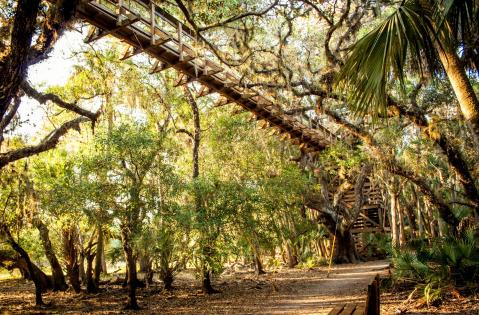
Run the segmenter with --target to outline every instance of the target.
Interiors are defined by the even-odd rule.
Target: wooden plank
[[[357,306],[355,310],[352,314],[353,315],[365,315],[365,306]]]
[[[123,55],[120,59],[122,61],[123,61],[134,56],[143,52],[143,49],[136,47],[135,47],[128,45]]]
[[[341,315],[351,315],[354,311],[356,308],[356,304],[348,304],[343,310],[340,314]]]
[[[196,98],[198,98],[203,97],[212,93],[215,93],[212,91],[207,86],[203,85],[202,85],[200,89],[200,90],[196,96]]]
[[[377,277],[368,285],[368,291],[366,303],[366,312],[364,312],[368,315],[379,315],[379,285],[377,280],[375,279],[379,276],[375,276]]]
[[[378,273],[375,278],[376,286],[376,301],[377,299],[376,308],[376,314],[379,315],[380,313],[380,278]]]
[[[345,306],[345,304],[340,304],[342,305],[338,305],[333,308],[328,314],[329,315],[339,315],[344,308]]]

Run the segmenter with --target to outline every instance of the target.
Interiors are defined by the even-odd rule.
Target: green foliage
[[[363,233],[362,237],[365,245],[363,246],[367,249],[366,255],[369,257],[388,257],[392,255],[393,251],[391,244],[391,237],[389,234],[375,233]]]
[[[392,79],[392,75],[398,77],[401,87],[405,86],[406,61],[412,64],[412,68],[418,70],[422,76],[427,67],[430,73],[434,73],[438,70],[435,46],[435,32],[431,18],[431,9],[422,5],[420,1],[410,0],[400,5],[397,10],[374,29],[356,43],[350,56],[342,69],[338,80],[350,90],[350,105],[358,113],[365,114],[369,112],[376,115],[385,113],[387,102],[386,94],[388,82]],[[407,59],[409,53],[412,57]]]
[[[441,299],[450,286],[464,286],[477,289],[477,284],[479,280],[479,255],[478,236],[473,230],[469,229],[460,237],[448,237],[441,239],[432,240],[431,245],[426,239],[419,239],[410,243],[407,249],[395,250],[393,257],[393,263],[395,268],[394,275],[395,279],[407,281],[415,284],[422,292],[428,303]]]

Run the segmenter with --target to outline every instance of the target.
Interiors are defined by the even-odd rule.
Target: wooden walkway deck
[[[165,11],[158,5],[148,0],[82,0],[77,9],[77,15],[92,25],[86,41],[91,42],[107,35],[115,36],[128,45],[122,60],[144,52],[156,60],[151,72],[153,74],[169,68],[175,68],[179,73],[176,85],[179,86],[193,82],[199,82],[202,86],[197,96],[201,97],[211,93],[220,93],[218,106],[230,103],[235,103],[254,114],[254,119],[264,121],[263,126],[277,129],[276,133],[283,134],[282,139],[288,139],[306,152],[319,151],[325,148],[332,140],[332,135],[325,130],[312,128],[304,124],[293,116],[285,114],[281,107],[272,99],[265,97],[261,90],[246,87],[245,78],[240,79],[232,70],[213,61],[213,54],[206,49],[204,44],[196,40],[193,31]]]

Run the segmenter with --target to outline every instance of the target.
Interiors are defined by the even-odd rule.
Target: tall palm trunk
[[[465,72],[464,66],[456,53],[452,47],[446,43],[440,47],[436,44],[439,57],[451,84],[458,101],[462,113],[466,121],[471,127],[476,143],[479,141],[479,101]]]

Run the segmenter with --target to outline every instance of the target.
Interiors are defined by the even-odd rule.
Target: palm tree
[[[411,70],[423,76],[426,70],[434,76],[441,77],[446,74],[456,95],[462,113],[466,121],[471,127],[474,137],[479,140],[479,102],[466,73],[466,65],[477,65],[477,52],[473,55],[462,55],[467,60],[461,60],[456,52],[460,49],[465,51],[467,41],[473,34],[477,34],[479,9],[479,0],[405,0],[391,15],[355,44],[348,59],[342,68],[338,80],[339,86],[346,87],[350,92],[350,104],[357,113],[363,113],[370,112],[374,115],[385,112],[388,104],[388,99],[386,93],[387,84],[393,77],[397,77],[403,88],[407,64]]]

